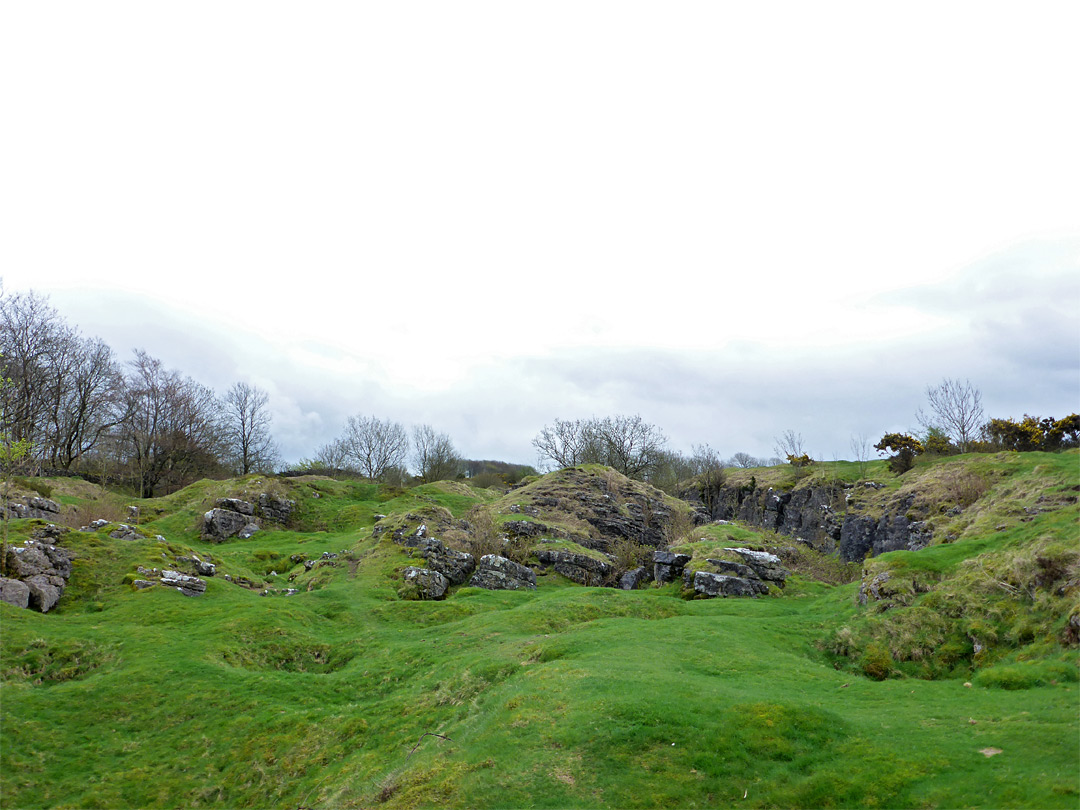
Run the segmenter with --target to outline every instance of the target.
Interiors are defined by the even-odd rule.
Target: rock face
[[[437,571],[411,566],[404,569],[404,578],[406,582],[412,583],[416,586],[418,595],[421,600],[438,600],[444,598],[450,583],[447,577]]]
[[[542,523],[530,521],[521,520],[519,521],[509,521],[504,523],[499,527],[511,538],[522,537],[531,538],[550,533],[549,527]]]
[[[254,505],[249,502],[240,499],[232,498],[224,498],[217,501],[217,507],[243,515],[250,516],[254,516]]]
[[[728,596],[753,597],[769,592],[768,582],[773,582],[783,588],[789,572],[780,565],[780,558],[770,553],[743,548],[727,548],[723,550],[739,557],[743,562],[709,558],[707,561],[718,569],[718,573],[703,571],[696,571],[691,578],[689,571],[685,577],[687,587],[692,587],[695,592],[706,597]]]
[[[538,518],[534,520],[512,520],[499,526],[513,537],[541,535],[571,541],[588,549],[609,553],[615,543],[626,541],[662,549],[667,543],[667,532],[673,521],[673,509],[684,508],[650,485],[630,479],[614,470],[584,466],[567,468],[514,488],[519,501],[504,508],[506,513]]]
[[[884,514],[862,514],[851,510],[845,511],[848,498],[844,485],[821,485],[786,491],[771,488],[747,490],[739,487],[725,487],[716,500],[711,515],[712,519],[729,520],[736,519],[795,538],[801,538],[818,551],[838,554],[845,562],[857,561],[892,550],[918,550],[929,544],[933,535],[924,522],[909,520],[907,516],[913,502],[913,496],[908,496],[889,505]],[[876,484],[867,481],[863,486],[870,489],[881,488]],[[686,493],[689,498],[697,497],[692,493]]]
[[[493,590],[503,590],[536,589],[536,577],[534,572],[529,568],[497,555],[484,555],[480,560],[469,584],[473,586]]]
[[[59,504],[47,498],[35,496],[24,498],[20,500],[12,500],[7,502],[6,507],[9,517],[13,519],[19,519],[34,518],[48,520],[56,520],[62,509]]]
[[[684,568],[691,559],[689,555],[676,553],[668,551],[654,551],[653,556],[653,577],[658,584],[676,581],[682,576]]]
[[[585,555],[564,550],[537,548],[534,553],[541,564],[551,566],[560,574],[582,585],[598,586],[606,583],[614,573],[614,567],[610,564]]]
[[[286,524],[296,507],[296,501],[289,499],[276,497],[268,493],[261,493],[258,498],[258,515],[264,519],[279,524]]]
[[[446,548],[442,542],[434,538],[428,538],[422,547],[424,556],[429,568],[442,574],[452,585],[459,585],[467,581],[476,568],[475,558],[470,554]]]
[[[54,607],[62,595],[72,571],[71,561],[73,555],[69,551],[51,544],[31,540],[24,546],[8,546],[6,558],[6,568],[9,575],[2,583],[2,600],[21,607],[27,607],[45,613]]]
[[[862,515],[854,515],[845,519],[840,535],[838,548],[840,557],[846,561],[856,561],[861,560],[868,555],[873,556],[890,551],[901,550],[917,550],[927,546],[932,538],[932,532],[928,530],[925,523],[918,521],[911,521],[904,515],[886,515],[879,518]]]

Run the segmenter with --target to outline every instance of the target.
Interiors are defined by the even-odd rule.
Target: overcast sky
[[[99,2],[6,3],[0,23],[0,272],[6,293],[35,289],[86,335],[103,337],[126,362],[137,347],[221,392],[242,379],[270,392],[276,438],[289,461],[312,455],[357,412],[449,432],[463,456],[536,463],[530,440],[553,419],[637,413],[663,430],[676,450],[707,442],[727,457],[737,451],[770,456],[778,433],[795,429],[818,459],[850,457],[850,435],[912,428],[926,387],[945,377],[971,379],[991,416],[1062,415],[1080,409],[1080,51],[1080,3],[674,2]]]

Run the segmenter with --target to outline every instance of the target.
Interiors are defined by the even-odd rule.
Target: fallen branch
[[[419,748],[423,739],[428,736],[433,736],[448,741],[453,741],[449,737],[439,734],[431,732],[426,732],[422,734],[417,743],[410,751],[406,758],[407,759]]]

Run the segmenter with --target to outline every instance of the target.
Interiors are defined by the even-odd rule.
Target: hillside
[[[21,495],[60,509],[8,523],[9,542],[22,547],[34,536],[71,556],[68,586],[47,614],[0,603],[0,803],[5,807],[956,807],[1068,807],[1080,801],[1077,640],[1080,629],[1080,537],[1077,524],[1080,453],[929,458],[899,478],[873,462],[865,473],[842,461],[802,475],[782,466],[729,473],[723,518],[595,465],[526,479],[508,491],[445,482],[404,489],[313,476],[202,481],[127,513],[128,500],[75,479],[44,479]],[[403,574],[430,564],[436,540],[448,555],[499,553],[526,566],[536,587],[492,591],[461,580],[437,600],[418,600]],[[686,583],[742,547],[775,553],[790,574],[756,598],[700,598]],[[845,561],[843,526],[897,526],[899,517],[918,546]],[[617,576],[664,548],[687,555],[687,579],[620,590]],[[206,514],[217,510],[255,530],[246,538],[209,539]],[[167,569],[192,578],[187,595],[163,579]]]

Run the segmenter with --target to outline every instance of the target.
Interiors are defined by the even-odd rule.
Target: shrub
[[[976,502],[985,494],[989,487],[987,480],[982,476],[971,471],[960,471],[946,480],[944,486],[947,497],[961,507],[966,507]]]
[[[860,667],[865,675],[875,680],[883,680],[889,676],[893,666],[893,659],[887,646],[881,642],[875,641],[867,645],[860,660]]]
[[[612,544],[610,549],[616,578],[626,572],[642,566],[647,566],[651,562],[653,549],[648,546],[624,538],[620,538]]]
[[[923,453],[925,448],[919,440],[907,434],[891,433],[886,435],[873,447],[879,451],[896,453],[893,457],[889,459],[889,466],[892,471],[899,475],[911,469],[914,465],[915,457]]]

